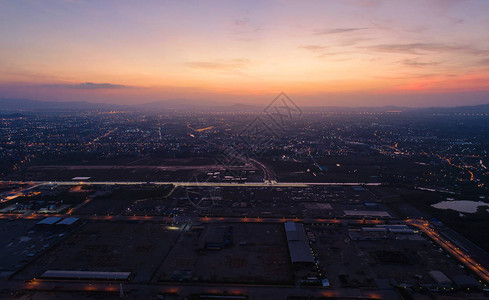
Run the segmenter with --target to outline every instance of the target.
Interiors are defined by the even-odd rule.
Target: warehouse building
[[[132,272],[115,272],[93,271],[83,271],[61,270],[48,270],[39,276],[39,278],[44,279],[70,280],[91,280],[114,281],[129,281]]]
[[[41,228],[50,228],[54,225],[59,221],[62,219],[59,217],[47,217],[42,220],[36,223],[37,226]]]
[[[297,265],[303,265],[314,264],[315,260],[311,252],[309,243],[303,224],[299,223],[291,222],[286,222],[284,224],[288,245],[290,257],[292,264]]]
[[[448,288],[452,286],[452,282],[443,272],[436,270],[434,270],[429,272],[430,277],[441,287],[443,287]]]
[[[344,213],[345,217],[355,217],[374,218],[391,218],[391,216],[388,212],[384,211],[363,211],[349,210],[345,210]]]
[[[79,218],[74,217],[70,217],[62,220],[57,223],[56,224],[56,225],[63,226],[70,226],[78,222],[79,220]]]
[[[202,249],[215,250],[219,250],[231,245],[232,243],[233,230],[231,226],[207,226],[201,236],[199,244],[199,248]]]

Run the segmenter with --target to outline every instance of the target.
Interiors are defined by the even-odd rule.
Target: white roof
[[[307,237],[302,223],[286,222],[284,226],[286,233],[288,244],[290,256],[292,263],[314,263],[314,258],[312,255]]]
[[[388,212],[384,211],[359,211],[345,210],[344,212],[346,216],[355,216],[374,217],[386,217],[390,218],[391,216]]]
[[[73,217],[68,217],[70,218],[66,218],[61,221],[56,224],[58,225],[70,225],[74,223],[79,220],[79,218]]]
[[[442,284],[449,284],[452,282],[443,272],[436,270],[432,270],[434,271],[430,271],[429,274],[437,283]]]
[[[47,217],[37,223],[39,225],[52,225],[62,219],[59,217]]]
[[[73,178],[71,179],[73,180],[80,181],[87,180],[88,180],[92,177],[75,177]]]
[[[92,271],[83,271],[61,270],[47,270],[39,277],[44,278],[68,278],[91,279],[112,279],[127,280],[132,272],[114,272]]]

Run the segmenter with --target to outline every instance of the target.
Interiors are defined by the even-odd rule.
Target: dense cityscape
[[[318,299],[325,297],[378,299],[417,299],[423,295],[482,296],[488,283],[489,241],[487,222],[488,213],[488,116],[484,114],[395,111],[359,112],[304,112],[295,109],[294,114],[258,112],[192,112],[72,111],[7,113],[1,119],[2,202],[0,208],[4,247],[1,251],[3,290],[6,295],[45,295],[43,291],[56,290],[60,293],[87,292],[89,296],[177,299],[211,297],[263,299],[278,295],[292,299]]]
[[[376,300],[480,300],[489,298],[489,30],[489,1],[471,0],[251,0],[169,0],[147,1],[117,0],[1,0],[0,9],[0,299],[33,300],[159,299],[170,300]]]

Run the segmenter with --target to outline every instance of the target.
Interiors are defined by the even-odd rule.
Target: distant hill
[[[303,112],[348,112],[352,113],[357,112],[373,112],[371,113],[378,112],[404,112],[414,110],[417,108],[400,107],[394,106],[370,107],[355,107],[333,106],[311,106],[309,107],[302,107]]]
[[[108,110],[120,107],[119,105],[106,104],[102,103],[78,102],[60,102],[42,101],[26,99],[20,99],[0,98],[0,110],[7,111],[19,111],[42,110]]]
[[[420,110],[428,112],[441,113],[471,113],[469,114],[476,113],[482,113],[484,114],[489,113],[489,104],[482,104],[480,105],[468,106],[446,107],[439,107],[421,108]]]
[[[124,105],[84,102],[58,102],[44,101],[25,99],[18,99],[0,98],[0,111],[22,111],[45,110],[133,110],[147,112],[154,112],[172,110],[207,111],[262,111],[263,108],[257,106],[242,104],[230,104],[214,101],[207,101],[188,99],[175,99],[151,102],[147,103],[131,105]]]
[[[11,113],[16,112],[46,110],[117,110],[153,112],[173,110],[202,111],[239,112],[263,112],[264,107],[257,105],[241,104],[243,103],[230,104],[214,101],[187,99],[174,99],[131,105],[123,105],[100,103],[82,102],[64,102],[42,101],[27,99],[20,99],[0,98],[0,111]],[[489,113],[489,104],[481,104],[483,105],[448,107],[436,107],[420,108],[391,106],[375,107],[354,107],[332,106],[306,106],[300,108],[305,112],[398,112],[439,113]]]
[[[211,107],[214,107],[226,105],[226,104],[221,103],[213,101],[200,100],[188,99],[172,99],[168,100],[165,100],[146,103],[133,105],[130,107],[142,110],[152,110],[150,111],[159,110],[184,110],[203,109],[207,110]]]
[[[25,115],[20,113],[12,113],[10,114],[0,114],[0,118],[7,119],[12,119],[21,118],[25,117]]]

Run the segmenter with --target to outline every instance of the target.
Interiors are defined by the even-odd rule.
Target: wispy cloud
[[[438,9],[442,11],[445,11],[451,8],[453,8],[463,3],[464,2],[466,2],[466,0],[433,0],[430,2],[430,6],[431,5]]]
[[[335,56],[345,55],[344,54],[346,53],[338,52],[324,52],[326,53],[322,53],[316,57],[321,59],[326,58],[331,58]],[[349,59],[347,58],[343,58],[341,59],[337,59],[334,61],[344,61]]]
[[[451,45],[436,43],[408,43],[404,44],[382,44],[365,47],[361,48],[377,52],[392,53],[422,54],[425,52],[458,52],[469,53],[475,55],[489,55],[489,50],[473,48],[472,46],[460,45]]]
[[[263,28],[254,22],[249,17],[245,16],[246,17],[235,18],[230,27],[233,40],[234,39],[242,41],[250,41],[255,40],[261,31],[263,31]]]
[[[221,71],[226,71],[242,69],[247,67],[251,62],[247,59],[233,59],[231,60],[224,60],[202,61],[193,61],[184,63],[182,64],[190,68],[201,69]]]
[[[308,45],[300,46],[297,48],[303,49],[315,54],[317,58],[323,59],[326,58],[330,59],[335,56],[347,54],[345,52],[341,52],[327,51],[331,48],[325,46],[315,45],[311,44],[313,45]],[[347,60],[346,58],[341,59],[344,60],[342,59]],[[336,60],[334,61],[338,61],[340,60]]]
[[[44,85],[44,87],[65,88],[77,89],[88,90],[112,89],[119,89],[132,88],[129,86],[117,84],[105,83],[101,83],[83,82],[85,83],[75,84],[60,84]]]
[[[299,48],[307,50],[313,52],[318,52],[326,50],[329,47],[326,47],[318,45],[306,45],[302,46],[299,46]]]
[[[424,62],[417,59],[405,59],[399,62],[407,66],[416,67],[425,67],[436,66],[441,64],[441,62],[434,62],[432,61],[428,62]]]
[[[368,28],[364,27],[360,28],[355,27],[352,27],[348,28],[339,28],[325,29],[321,29],[323,30],[316,29],[313,31],[314,35],[321,35],[336,34],[347,33],[365,30]]]
[[[357,37],[355,38],[344,38],[340,39],[335,42],[335,46],[346,47],[353,46],[364,42],[373,40],[373,38],[363,37]]]
[[[237,26],[245,26],[249,24],[250,23],[250,19],[248,17],[245,17],[241,18],[236,18],[234,21],[234,25]]]
[[[382,44],[365,47],[363,48],[370,50],[378,52],[395,53],[402,53],[419,54],[419,51],[433,51],[446,50],[447,47],[439,44],[435,44],[413,43],[407,44]]]
[[[351,4],[362,7],[378,7],[381,5],[383,1],[381,0],[355,0],[349,3],[351,3]]]
[[[467,21],[463,20],[465,19],[453,17],[447,16],[448,20],[454,24],[461,24]]]

